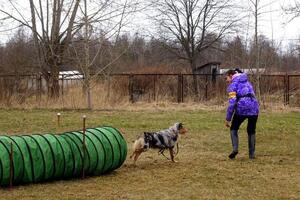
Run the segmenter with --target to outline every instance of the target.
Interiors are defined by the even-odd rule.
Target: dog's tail
[[[144,138],[142,137],[140,137],[136,140],[135,140],[132,147],[134,151],[143,149],[145,142],[144,143]]]
[[[131,156],[129,157],[132,158],[135,153],[135,152],[139,152],[143,150],[144,144],[145,144],[144,139],[143,137],[139,137],[139,138],[135,140],[132,146],[132,150],[133,152]]]

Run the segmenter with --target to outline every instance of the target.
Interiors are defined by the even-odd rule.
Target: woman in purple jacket
[[[227,110],[225,126],[230,127],[230,131],[233,150],[229,157],[230,159],[234,159],[238,152],[238,145],[239,141],[238,136],[238,131],[240,126],[246,118],[248,121],[247,128],[248,138],[249,158],[254,160],[255,156],[255,139],[256,125],[258,117],[259,111],[259,105],[254,93],[253,87],[249,81],[246,73],[243,73],[238,69],[234,70],[228,70],[226,73],[226,80],[229,84],[227,90],[229,97],[229,104]]]

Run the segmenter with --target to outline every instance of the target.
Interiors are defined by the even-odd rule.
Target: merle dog
[[[151,148],[155,149],[159,149],[159,152],[163,152],[165,149],[169,149],[171,160],[171,161],[176,162],[174,159],[175,155],[174,150],[174,148],[178,140],[179,133],[180,134],[185,134],[188,130],[184,128],[182,123],[177,122],[172,126],[169,129],[163,130],[156,132],[146,132],[135,140],[133,146],[133,152],[130,158],[133,158],[135,163],[142,152],[144,152],[150,149]]]

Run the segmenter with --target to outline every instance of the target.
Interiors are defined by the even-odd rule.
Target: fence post
[[[61,113],[57,113],[57,127],[60,127],[60,121]]]
[[[82,167],[82,178],[85,178],[85,165],[86,149],[85,135],[86,129],[86,115],[83,115],[83,137],[82,146],[83,152]]]
[[[32,79],[31,85],[32,83],[32,86],[35,90],[36,98],[37,103],[39,100],[39,77],[37,74],[35,77],[35,89],[34,87],[34,84],[33,77],[30,78],[32,78],[31,81]]]
[[[206,73],[205,78],[205,98],[207,101],[208,97],[208,76]]]
[[[107,81],[107,95],[106,98],[108,102],[110,99],[110,90],[111,86],[110,88],[111,80],[111,76],[113,75],[109,74],[108,75],[106,80],[104,77],[104,81]]]
[[[182,103],[182,74],[178,74],[177,77],[177,103]]]
[[[61,91],[62,99],[64,95],[64,75],[62,75],[62,80]]]
[[[131,73],[128,78],[129,80],[128,88],[129,94],[129,102],[132,103],[133,103],[133,76]]]
[[[43,87],[43,83],[42,85],[43,81],[43,78],[41,74],[39,77],[39,106],[41,103],[42,97]]]
[[[288,77],[287,72],[284,76],[284,105],[287,105],[288,103],[288,96],[287,98],[288,94],[288,90],[287,92],[288,88]]]
[[[40,74],[38,75],[36,75],[36,101],[38,102],[39,108],[41,103],[42,89],[42,75]]]
[[[184,87],[184,78],[183,80],[184,75],[182,73],[181,76],[181,100],[182,104],[184,101],[183,97],[184,99],[183,95],[184,97],[184,89],[183,91]]]
[[[287,97],[287,101],[286,99],[287,106],[289,103],[289,99],[290,93],[289,95],[290,85],[290,77],[287,73],[287,93],[286,91]]]
[[[157,75],[154,75],[153,83],[153,87],[154,99],[154,103],[156,100],[156,85],[157,79]]]

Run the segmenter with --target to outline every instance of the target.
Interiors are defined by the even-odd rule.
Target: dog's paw
[[[175,160],[171,160],[171,162],[178,163],[180,161]]]

